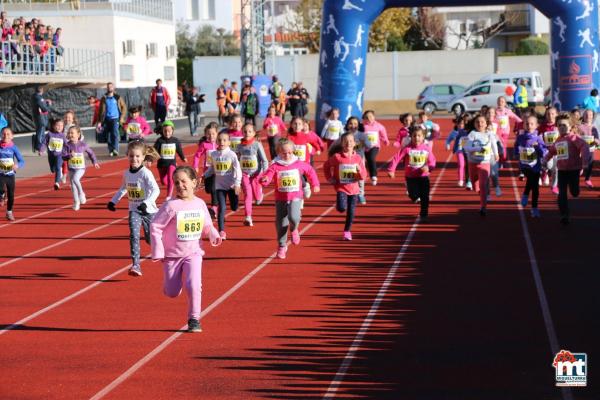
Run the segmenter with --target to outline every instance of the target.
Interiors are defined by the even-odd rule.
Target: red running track
[[[4,234],[0,259],[0,399],[135,398],[165,399],[272,398],[285,399],[342,398],[439,399],[598,399],[598,390],[591,374],[589,387],[562,391],[554,387],[553,348],[557,346],[576,352],[586,352],[592,363],[598,353],[598,276],[593,249],[598,237],[599,191],[582,189],[582,198],[573,202],[573,223],[565,229],[559,225],[554,196],[544,187],[541,200],[542,220],[532,220],[526,212],[522,223],[513,189],[513,170],[502,171],[503,197],[493,199],[487,218],[479,218],[477,196],[457,187],[455,163],[440,143],[436,143],[437,166],[431,184],[437,182],[428,223],[415,225],[416,206],[406,200],[400,172],[393,181],[380,175],[380,185],[367,187],[367,206],[358,207],[353,242],[340,241],[344,218],[331,208],[335,196],[330,186],[306,202],[302,225],[305,229],[300,246],[290,248],[286,261],[271,258],[275,249],[272,195],[254,213],[255,228],[244,227],[242,210],[227,218],[228,240],[219,248],[208,247],[203,272],[203,334],[179,333],[186,320],[186,296],[174,300],[163,297],[161,265],[143,261],[144,277],[130,278],[125,271],[129,261],[125,203],[114,214],[103,207],[118,186],[126,161],[105,164],[100,171],[88,170],[84,183],[89,198],[98,197],[78,212],[70,210],[70,190],[44,192],[17,200],[15,211],[21,223],[0,227]],[[51,185],[51,178],[18,181],[18,195],[41,190]],[[382,163],[394,153],[389,147],[378,157]],[[397,128],[395,121],[385,121],[393,137]],[[526,235],[531,238],[531,254],[527,249]],[[443,132],[450,130],[447,121],[442,121]]]

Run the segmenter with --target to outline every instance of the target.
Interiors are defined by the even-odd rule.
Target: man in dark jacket
[[[204,102],[204,94],[199,94],[197,87],[193,87],[190,89],[184,89],[183,99],[186,105],[186,114],[188,118],[191,136],[195,136],[197,135],[196,131],[198,126],[198,116],[201,111],[200,103]]]
[[[50,105],[52,104],[51,100],[43,98],[44,90],[43,86],[37,86],[32,97],[32,114],[35,126],[35,134],[33,137],[33,151],[41,154],[43,150],[42,142],[48,123],[48,115],[51,110]]]

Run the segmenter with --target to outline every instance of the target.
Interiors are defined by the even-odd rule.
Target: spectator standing
[[[165,120],[167,115],[167,110],[170,103],[170,97],[168,92],[166,88],[162,86],[162,80],[157,78],[156,82],[156,86],[152,90],[150,96],[150,103],[152,108],[154,112],[155,126],[155,132],[160,132],[160,128],[162,124]]]
[[[297,83],[293,82],[290,89],[288,90],[287,94],[289,106],[290,113],[293,119],[293,117],[297,116],[297,111],[299,103],[299,98],[297,94]]]
[[[87,98],[88,104],[91,107],[93,107],[93,114],[91,124],[93,126],[97,126],[95,125],[101,124],[102,121],[99,120],[99,115],[100,99],[93,95],[92,95]]]
[[[204,102],[205,95],[199,93],[197,87],[193,87],[189,89],[184,88],[183,98],[186,106],[185,110],[187,115],[190,129],[190,133],[193,137],[197,135],[196,131],[198,126],[198,117],[201,111],[200,103]]]
[[[51,110],[50,108],[52,101],[48,99],[44,99],[44,88],[41,86],[37,86],[32,97],[32,114],[35,126],[35,135],[33,138],[33,151],[41,155],[43,148],[43,140],[48,123],[48,115]]]
[[[127,106],[122,98],[117,94],[115,92],[113,83],[109,82],[107,85],[107,91],[100,101],[99,112],[98,111],[99,120],[98,127],[102,123],[104,133],[107,139],[108,149],[110,156],[119,156],[119,138],[120,140],[119,128],[120,124],[124,124],[126,122]]]
[[[245,119],[245,124],[250,123],[255,126],[256,124],[256,117],[259,112],[259,100],[254,87],[250,87],[249,92],[245,97],[243,102],[241,110],[243,115]]]
[[[58,27],[54,33],[52,37],[52,45],[54,46],[56,53],[58,56],[62,56],[64,52],[64,48],[60,45],[60,40],[62,32],[62,28]]]
[[[299,110],[301,118],[305,118],[308,113],[308,100],[310,96],[309,95],[308,91],[303,87],[303,83],[302,82],[298,82],[297,89],[298,95],[300,99],[299,106]]]
[[[600,111],[599,100],[598,94],[599,94],[598,90],[594,88],[594,89],[591,90],[590,95],[585,98],[583,102],[583,110],[591,109],[594,113],[598,113]]]
[[[517,115],[521,116],[524,111],[529,107],[528,102],[528,94],[526,86],[529,81],[525,78],[520,80],[516,90],[514,94],[513,103],[516,107]]]

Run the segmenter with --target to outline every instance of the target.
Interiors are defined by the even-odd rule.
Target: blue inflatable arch
[[[341,118],[345,120],[351,115],[359,116],[362,112],[369,30],[372,23],[385,9],[395,7],[484,5],[523,3],[522,0],[324,0],[321,34],[321,47],[316,116],[319,132],[323,124],[322,114],[334,106],[341,110]],[[598,0],[529,0],[533,5],[551,20],[552,102],[560,109],[569,110],[582,102],[592,88],[598,88],[600,83],[598,37]]]

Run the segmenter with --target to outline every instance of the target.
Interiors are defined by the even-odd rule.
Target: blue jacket
[[[519,162],[520,169],[530,169],[538,173],[541,171],[542,163],[542,159],[547,152],[547,149],[541,136],[536,132],[525,132],[517,136],[514,146],[514,153]]]
[[[14,170],[5,171],[1,166],[5,165],[5,163],[1,161],[10,160],[14,161],[16,158],[18,167],[22,169],[25,164],[25,162],[20,152],[14,144],[4,147],[0,147],[0,170],[0,175],[16,175]]]
[[[460,148],[460,144],[461,138],[468,136],[469,132],[464,129],[461,129],[457,130],[453,130],[449,135],[446,141],[446,145],[449,145],[453,140],[454,142],[452,149],[453,154],[457,153],[459,150],[462,151],[462,148]]]
[[[599,101],[598,97],[593,96],[589,96],[584,99],[582,106],[584,110],[589,109],[590,109],[596,113],[599,111]]]

